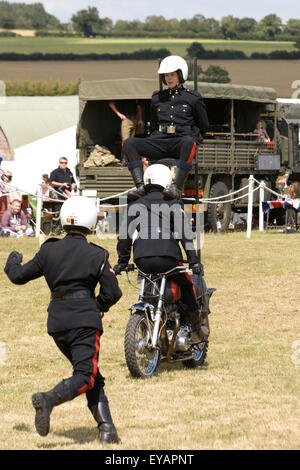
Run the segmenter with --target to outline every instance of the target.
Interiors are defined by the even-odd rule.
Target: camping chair
[[[59,211],[52,211],[44,207],[44,202],[42,202],[41,226],[41,231],[46,235],[57,235],[61,233],[61,228],[59,215]],[[35,226],[36,225],[37,205],[37,196],[33,196],[29,195],[28,200],[30,206],[32,210],[31,220]]]

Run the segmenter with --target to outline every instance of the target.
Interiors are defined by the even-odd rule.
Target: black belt
[[[91,298],[95,298],[94,294],[89,290],[79,290],[77,291],[59,291],[51,292],[51,300],[57,300],[78,299],[76,300]]]
[[[192,130],[192,126],[184,126],[176,125],[160,124],[158,129],[159,131],[160,132],[170,134],[174,134],[178,132],[185,131],[190,131]]]

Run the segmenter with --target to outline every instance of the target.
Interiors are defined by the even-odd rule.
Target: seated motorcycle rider
[[[164,190],[168,196],[174,198],[180,198],[196,152],[197,145],[201,143],[205,134],[208,130],[209,125],[206,107],[201,95],[196,91],[187,89],[183,86],[188,77],[188,63],[180,56],[167,56],[160,64],[158,73],[167,88],[153,92],[150,108],[150,115],[151,135],[146,138],[131,137],[124,141],[124,153],[128,161],[128,168],[132,175],[136,188],[130,192],[129,196],[136,198],[145,194],[143,183],[143,164],[141,156],[157,161],[171,156],[177,160],[177,168],[174,183]]]
[[[189,266],[196,275],[202,273],[202,267],[193,245],[193,235],[187,227],[189,223],[184,214],[182,200],[168,198],[163,192],[166,187],[172,183],[172,174],[167,166],[160,164],[155,164],[148,167],[144,174],[145,196],[129,203],[121,221],[117,246],[118,258],[118,264],[114,266],[114,272],[119,275],[127,266],[131,256],[131,248],[133,242],[133,253],[134,261],[140,271],[146,274],[152,274],[166,272],[177,266],[183,262],[182,254],[179,243],[180,240],[186,254]],[[181,286],[181,299],[186,308],[185,316],[191,327],[191,334],[190,343],[195,344],[200,342],[203,338],[195,290],[191,277],[186,273],[176,273],[170,277]]]

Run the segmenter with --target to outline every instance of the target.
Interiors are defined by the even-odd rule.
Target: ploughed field
[[[80,76],[85,80],[90,80],[133,77],[144,78],[157,78],[157,62],[152,60],[138,61],[130,61],[35,61],[31,62],[23,61],[0,61],[0,80],[37,80],[56,81],[57,79],[68,82],[77,80]],[[219,65],[228,70],[232,84],[264,86],[275,88],[279,97],[283,97],[290,98],[295,91],[292,87],[293,82],[300,79],[300,74],[299,61],[277,60],[264,61],[262,60],[202,60],[198,62],[206,69],[209,65],[214,64]]]

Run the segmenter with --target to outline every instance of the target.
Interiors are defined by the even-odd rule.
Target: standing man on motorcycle
[[[52,389],[46,392],[39,392],[32,395],[32,403],[36,411],[35,426],[38,433],[42,436],[47,436],[50,428],[50,415],[54,407],[85,393],[88,406],[98,425],[100,443],[115,443],[119,441],[118,435],[111,417],[108,401],[104,391],[104,379],[97,368],[102,327],[101,312],[105,312],[120,299],[122,293],[108,261],[108,253],[102,247],[87,242],[86,236],[95,228],[97,221],[97,211],[94,203],[83,196],[73,196],[62,205],[60,216],[62,226],[67,233],[64,239],[51,238],[46,241],[32,260],[22,265],[22,254],[15,251],[9,254],[4,271],[14,284],[23,285],[32,280],[44,276],[51,291],[51,299],[48,310],[48,332],[60,350],[73,365],[73,376],[61,381]],[[98,283],[100,283],[100,292],[96,298],[94,291]]]
[[[139,156],[150,157],[155,160],[159,160],[163,158],[172,156],[177,159],[177,170],[174,183],[165,189],[165,193],[173,198],[180,198],[188,174],[191,168],[197,145],[202,142],[204,134],[208,131],[209,124],[205,105],[201,96],[197,91],[185,89],[183,85],[188,76],[188,66],[185,60],[178,56],[169,56],[162,60],[158,72],[163,82],[169,88],[154,92],[152,98],[150,111],[151,115],[151,126],[152,134],[147,138],[130,138],[124,141],[124,153],[128,161],[128,167],[132,175],[136,188],[130,195],[138,197],[145,194],[143,183],[143,164]]]
[[[126,213],[121,222],[117,246],[118,258],[118,264],[114,266],[115,273],[119,274],[126,268],[131,256],[131,248],[133,242],[133,250],[134,262],[143,273],[150,274],[166,272],[182,263],[183,259],[179,244],[179,240],[185,251],[189,265],[195,274],[202,274],[202,268],[193,245],[193,235],[188,227],[188,221],[184,214],[182,201],[168,198],[164,193],[165,188],[172,183],[172,174],[167,166],[160,164],[154,164],[147,168],[144,174],[145,195],[136,201],[129,203]],[[199,343],[203,339],[196,295],[192,279],[187,273],[174,274],[171,278],[181,286],[182,300],[186,307],[186,317],[192,328],[191,344]]]

